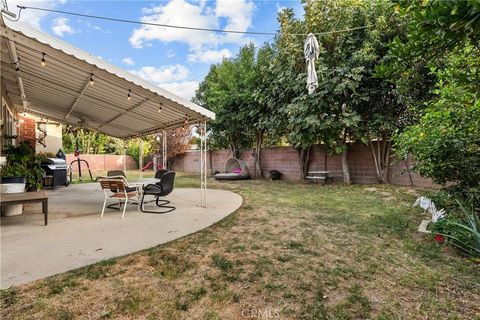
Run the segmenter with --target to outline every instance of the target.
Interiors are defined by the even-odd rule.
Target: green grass
[[[422,210],[411,210],[416,190],[392,186],[330,185],[324,186],[285,182],[249,181],[220,183],[211,181],[210,187],[230,190],[241,194],[245,201],[239,210],[210,228],[169,243],[120,258],[105,261],[23,286],[1,291],[2,318],[30,319],[35,318],[68,319],[85,317],[96,318],[191,319],[244,319],[242,311],[273,315],[280,319],[480,319],[480,268],[475,263],[432,241],[431,237],[419,234],[416,229],[423,217]],[[175,187],[199,187],[199,178],[180,174]]]

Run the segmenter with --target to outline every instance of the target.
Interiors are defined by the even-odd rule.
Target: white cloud
[[[167,51],[167,54],[166,54],[168,58],[170,58],[175,57],[176,53],[171,50]]]
[[[277,12],[280,12],[284,10],[285,9],[287,8],[283,6],[282,7],[278,1],[276,4]]]
[[[253,13],[255,6],[252,2],[245,0],[238,0],[234,1],[224,0],[217,0],[216,7],[216,16],[220,18],[227,18],[228,22],[224,29],[226,30],[230,30],[247,31],[251,24]],[[225,35],[223,41],[226,42],[234,42],[232,43],[244,42],[244,35],[240,34],[234,34],[230,33]]]
[[[111,31],[104,29],[99,26],[94,24],[89,21],[87,21],[84,23],[88,26],[87,27],[96,31],[101,32],[106,34],[110,34],[111,32]]]
[[[57,1],[53,0],[48,1],[36,0],[8,0],[8,5],[9,11],[16,13],[18,18],[18,10],[17,5],[27,6],[31,6],[40,7],[48,9],[52,9],[59,4],[64,4],[66,0],[61,0]],[[19,21],[32,27],[41,30],[41,21],[49,14],[48,12],[33,10],[22,10]]]
[[[219,62],[224,58],[228,58],[232,57],[232,54],[230,50],[226,49],[223,49],[219,50],[195,50],[194,53],[188,55],[188,61],[191,62],[214,63]]]
[[[64,17],[60,17],[53,20],[52,29],[53,32],[57,35],[61,37],[66,33],[69,34],[75,34],[76,30],[71,27],[68,23],[69,23],[69,19]]]
[[[188,77],[189,71],[185,66],[178,64],[173,65],[163,66],[158,68],[151,66],[145,66],[139,69],[135,70],[131,70],[130,72],[148,81],[153,82],[158,84],[163,83],[177,81],[186,79]]]
[[[134,60],[130,57],[127,57],[123,59],[122,62],[127,65],[129,66],[133,66],[135,64]]]
[[[190,101],[191,99],[195,94],[195,92],[199,85],[199,83],[195,81],[181,81],[183,82],[179,82],[163,83],[158,86],[177,95],[184,98],[185,99]]]
[[[184,0],[172,0],[166,4],[143,9],[143,15],[140,21],[154,23],[202,28],[215,29],[225,29],[245,31],[251,26],[252,18],[255,5],[250,0],[238,0],[234,1],[222,0],[218,0],[215,7],[207,6],[207,1],[200,1],[196,3],[190,3]],[[136,48],[141,48],[147,45],[153,41],[159,41],[167,43],[175,41],[188,44],[191,51],[200,50],[213,49],[220,44],[229,43],[243,44],[250,40],[242,34],[222,34],[213,32],[199,31],[143,25],[142,27],[134,30],[129,40],[132,46]],[[226,23],[222,28],[221,23],[226,19]]]
[[[143,9],[145,15],[141,17],[141,21],[146,22],[164,24],[205,28],[218,28],[218,21],[214,15],[208,12],[202,4],[197,5],[189,3],[183,0],[173,0],[164,5],[155,6],[149,9]],[[207,43],[212,44],[217,40],[216,34],[212,32],[205,32],[171,28],[166,28],[145,25],[135,30],[129,39],[132,46],[136,48],[142,48],[144,44],[154,40],[165,42],[177,41],[187,43],[191,46],[200,46]]]

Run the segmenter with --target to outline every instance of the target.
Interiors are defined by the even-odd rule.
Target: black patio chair
[[[149,184],[144,188],[140,207],[142,212],[149,213],[161,214],[170,212],[176,209],[174,206],[168,206],[170,203],[170,201],[159,198],[166,196],[172,192],[174,188],[174,183],[176,172],[170,171],[163,174],[161,181],[155,184]],[[156,206],[164,210],[154,211],[144,210],[145,196],[154,196]]]
[[[169,170],[161,169],[162,170],[157,170],[155,174],[155,179],[161,179],[165,173],[169,172]]]

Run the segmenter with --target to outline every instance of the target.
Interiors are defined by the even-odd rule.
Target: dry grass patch
[[[48,318],[57,319],[241,319],[255,314],[257,318],[294,319],[373,319],[452,318],[478,319],[480,292],[480,271],[478,266],[452,252],[445,251],[428,238],[417,233],[416,228],[422,217],[421,210],[411,210],[410,205],[419,191],[401,187],[381,186],[307,185],[282,182],[254,181],[219,183],[211,181],[213,187],[232,190],[242,195],[245,203],[237,212],[210,228],[164,245],[76,270],[26,285],[2,291],[2,317],[16,319]],[[178,186],[197,187],[198,179],[190,177],[179,177]]]

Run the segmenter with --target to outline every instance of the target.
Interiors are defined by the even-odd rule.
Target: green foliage
[[[76,148],[76,144],[78,144],[79,149],[82,153],[89,154],[123,154],[124,141],[120,139],[108,136],[104,134],[85,129],[68,126],[64,126],[62,129],[62,138],[63,148],[66,153],[73,153]]]
[[[415,170],[425,177],[431,178],[434,182],[447,186],[451,196],[461,199],[476,207],[480,206],[480,169],[480,129],[480,104],[479,100],[480,84],[480,4],[479,0],[463,1],[448,1],[432,0],[430,1],[400,1],[399,9],[409,19],[407,36],[403,38],[397,37],[392,43],[389,55],[390,62],[377,68],[378,73],[392,78],[401,92],[425,92],[424,97],[415,105],[417,121],[404,132],[397,134],[395,139],[399,155],[404,158],[410,153],[415,163]]]
[[[262,81],[255,94],[260,103],[265,105],[275,123],[277,135],[286,137],[288,142],[298,150],[302,169],[308,167],[308,150],[316,143],[324,143],[331,153],[341,153],[347,150],[347,141],[355,140],[368,141],[375,138],[389,137],[391,131],[395,129],[408,111],[404,104],[397,96],[392,84],[386,84],[382,78],[375,74],[375,66],[382,62],[388,50],[388,43],[397,35],[403,32],[401,18],[390,1],[305,1],[305,15],[303,20],[295,18],[292,9],[284,9],[279,15],[280,31],[276,39],[275,45],[270,48],[270,63],[261,72]],[[330,30],[338,30],[367,26],[371,27],[348,32],[328,34],[318,36],[320,55],[316,65],[319,86],[314,94],[308,95],[306,88],[306,68],[303,51],[304,38],[294,34],[318,33]]]
[[[480,221],[473,208],[468,210],[458,202],[460,209],[463,214],[463,220],[461,217],[451,214],[444,218],[439,220],[433,225],[432,232],[434,235],[439,234],[445,236],[450,244],[454,246],[466,254],[473,256],[480,257]]]
[[[126,143],[126,153],[132,156],[135,161],[139,167],[144,167],[142,166],[146,163],[141,164],[139,163],[140,151],[140,141],[143,140],[143,147],[144,163],[145,161],[145,156],[149,154],[151,154],[150,153],[152,149],[152,143],[153,139],[148,139],[136,138],[134,139],[128,140]]]
[[[3,178],[8,177],[25,177],[26,173],[26,169],[23,165],[19,164],[8,164],[1,168],[0,176]]]
[[[44,171],[40,166],[43,156],[41,155],[37,156],[34,150],[28,142],[24,141],[16,147],[12,145],[7,145],[3,152],[7,159],[7,163],[6,167],[2,169],[1,176],[4,177],[16,177],[20,176],[25,177],[27,190],[37,190],[42,188],[42,186]]]
[[[396,137],[399,152],[403,157],[410,153],[415,163],[415,168],[421,175],[432,178],[434,182],[448,186],[451,193],[457,195],[476,206],[480,206],[480,190],[479,186],[480,176],[480,132],[480,102],[478,95],[480,78],[477,72],[480,68],[479,51],[469,45],[450,54],[448,64],[443,70],[435,70],[439,81],[435,99],[428,104],[424,114],[418,122]],[[471,83],[471,79],[477,79],[479,82]]]
[[[240,157],[240,150],[252,146],[252,134],[254,130],[254,123],[259,123],[248,121],[257,114],[252,111],[259,109],[259,104],[254,98],[253,93],[257,86],[259,78],[255,46],[251,44],[241,48],[237,57],[230,59],[225,59],[219,64],[212,66],[208,74],[200,85],[197,91],[194,101],[216,113],[216,120],[209,125],[212,132],[210,145],[214,148],[230,148],[235,157]]]

